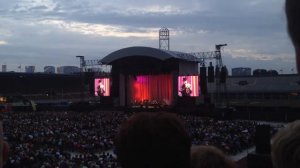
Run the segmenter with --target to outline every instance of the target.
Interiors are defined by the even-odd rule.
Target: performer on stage
[[[103,85],[101,78],[98,82],[97,92],[98,96],[104,96],[105,92],[105,88],[104,83]]]
[[[183,83],[181,87],[181,91],[180,91],[182,96],[184,97],[189,96],[191,96],[192,91],[191,86],[190,82],[189,84],[186,77],[183,78]]]

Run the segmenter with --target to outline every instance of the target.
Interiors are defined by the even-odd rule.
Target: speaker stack
[[[89,85],[89,93],[92,95],[94,95],[94,84],[95,72],[84,72],[84,83]]]
[[[215,78],[219,78],[220,74],[220,69],[216,64],[215,71]]]
[[[226,83],[226,79],[228,74],[226,66],[224,66],[221,68],[220,75],[220,83]]]
[[[214,81],[214,75],[215,77],[214,72],[214,67],[213,67],[211,62],[210,61],[210,66],[208,68],[208,83],[213,83]]]
[[[207,93],[207,84],[206,71],[206,67],[204,66],[202,67],[200,67],[200,85],[201,93],[204,95],[208,94]]]

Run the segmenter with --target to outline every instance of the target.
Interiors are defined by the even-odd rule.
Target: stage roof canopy
[[[198,58],[190,54],[181,52],[165,50],[155,48],[138,46],[139,47],[130,47],[121,49],[111,53],[103,58],[101,61],[104,64],[110,64],[115,61],[126,57],[135,56],[142,56],[155,58],[163,61],[171,58],[178,59],[186,61],[199,62]]]

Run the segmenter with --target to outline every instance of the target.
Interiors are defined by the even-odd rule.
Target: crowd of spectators
[[[211,119],[208,118],[204,119],[200,117],[192,116],[183,116],[184,121],[186,122],[186,126],[192,140],[192,144],[197,145],[210,145],[215,146],[222,150],[227,154],[234,155],[250,147],[254,146],[254,140],[255,130],[257,123],[254,121],[243,121],[237,120],[223,121]]]
[[[115,136],[121,123],[132,114],[126,114],[120,111],[116,112],[109,111],[77,112],[73,112],[69,111],[65,112],[45,112],[28,112],[8,113],[4,115],[4,135],[10,146],[10,155],[5,167],[75,167],[110,167],[119,167],[113,153],[113,148]],[[230,121],[221,121],[193,116],[180,116],[185,123],[185,126],[191,138],[193,145],[212,145],[220,149],[227,154],[233,155],[254,145],[253,141],[254,137],[256,122],[250,121],[240,121],[236,120]]]
[[[111,150],[113,146],[113,139],[120,123],[125,118],[122,112],[52,112],[33,112],[9,113],[4,116],[4,135],[10,146],[10,157],[5,167],[69,167],[73,165],[80,167],[84,166],[91,167],[116,167],[116,162],[110,153],[102,154],[103,152]]]

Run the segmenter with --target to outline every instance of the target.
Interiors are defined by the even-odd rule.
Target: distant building
[[[44,68],[44,72],[47,73],[51,74],[55,73],[55,67],[53,66],[45,66]]]
[[[255,69],[253,72],[253,76],[278,76],[279,74],[276,70],[272,70],[260,69]]]
[[[69,74],[76,73],[80,72],[80,68],[75,66],[60,66],[62,67],[57,67],[57,73],[60,74]]]
[[[89,67],[88,72],[101,72],[102,70],[102,68],[92,67],[94,68],[90,68]]]
[[[236,68],[232,68],[232,76],[251,76],[251,68],[245,67],[240,67]]]
[[[2,72],[6,72],[7,70],[7,65],[2,65]]]
[[[28,73],[34,73],[35,71],[35,66],[25,66],[25,72]]]
[[[275,70],[268,70],[268,75],[271,76],[278,76],[280,74]]]

